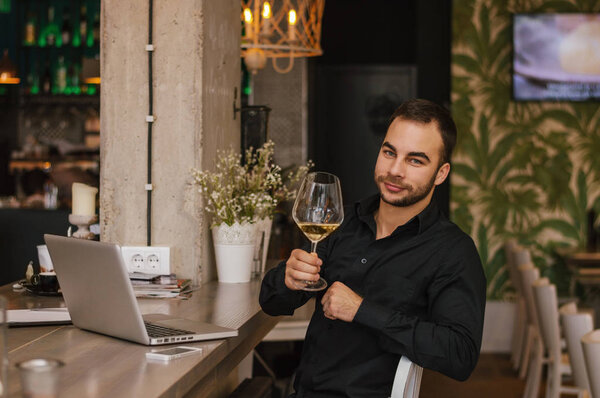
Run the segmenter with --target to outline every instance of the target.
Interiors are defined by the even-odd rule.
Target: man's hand
[[[318,258],[317,253],[309,253],[300,249],[294,249],[286,263],[285,278],[285,284],[288,289],[293,290],[300,290],[304,285],[303,281],[315,281],[319,280],[319,276],[320,268],[322,264],[322,260]]]
[[[328,318],[333,320],[337,319],[348,322],[352,322],[363,300],[361,297],[343,283],[335,281],[324,295],[321,301],[323,308],[324,315]]]

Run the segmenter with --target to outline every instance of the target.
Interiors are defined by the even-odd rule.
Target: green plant
[[[237,154],[231,148],[227,151],[218,151],[215,171],[208,171],[192,169],[193,184],[197,185],[204,201],[204,210],[213,217],[212,226],[223,224],[231,225],[246,222],[252,223],[259,219],[272,216],[279,202],[295,198],[296,193],[295,184],[304,177],[312,165],[310,161],[305,165],[292,169],[283,177],[281,168],[273,162],[274,145],[273,141],[268,141],[262,147],[255,150],[251,148],[247,150],[243,159],[241,154]]]

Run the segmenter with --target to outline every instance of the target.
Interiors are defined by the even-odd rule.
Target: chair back
[[[515,249],[514,254],[514,262],[517,267],[526,264],[532,264],[531,254],[529,250],[530,249],[525,248],[521,246],[517,246]]]
[[[585,362],[592,397],[596,398],[600,397],[600,329],[599,329],[586,333],[581,340]]]
[[[391,398],[418,398],[423,368],[410,361],[406,356],[402,356],[399,362],[392,387]]]
[[[559,318],[556,289],[555,285],[550,284],[547,278],[541,278],[534,282],[532,287],[534,299],[542,341],[550,357],[556,364],[560,365],[561,353]]]
[[[518,271],[515,260],[515,253],[518,248],[517,242],[513,239],[509,239],[504,244],[504,248],[506,259],[506,265],[510,280],[514,288],[518,295],[522,294],[521,293],[521,287],[520,285]]]
[[[573,312],[573,308],[574,303],[569,303],[560,307],[559,312],[564,336],[566,343],[574,380],[574,384],[578,387],[585,390],[590,391],[589,383],[582,350],[581,338],[587,333],[593,330],[593,321],[591,315],[587,313],[581,313]]]
[[[532,285],[539,277],[539,270],[530,263],[523,264],[518,267],[522,288],[522,292],[525,302],[528,323],[533,324],[539,331],[539,324],[534,302]]]

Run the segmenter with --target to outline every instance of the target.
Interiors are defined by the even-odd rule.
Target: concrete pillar
[[[176,1],[154,0],[153,41],[155,48],[153,59],[154,114],[152,164],[152,245],[166,245],[171,247],[171,270],[181,277],[191,278],[198,284],[215,278],[216,274],[208,232],[209,221],[200,208],[200,199],[196,189],[190,185],[190,168],[212,168],[217,148],[240,147],[239,116],[234,120],[234,90],[240,86],[240,0],[180,0]],[[147,124],[145,120],[148,113],[148,59],[145,47],[148,41],[148,0],[103,0],[101,16],[101,157],[100,212],[101,240],[125,245],[146,245]]]

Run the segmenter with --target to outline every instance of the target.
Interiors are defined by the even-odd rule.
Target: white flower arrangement
[[[217,156],[216,168],[214,172],[192,169],[193,183],[197,185],[205,203],[204,210],[213,216],[213,227],[224,223],[230,226],[237,222],[241,224],[245,222],[251,223],[267,217],[272,217],[278,204],[283,201],[294,199],[297,192],[296,185],[306,174],[313,165],[310,161],[305,165],[300,166],[287,173],[284,180],[281,167],[273,163],[274,145],[273,141],[269,141],[255,151],[251,148],[245,152],[244,163],[241,155],[235,153],[231,148],[228,152],[218,151]]]

